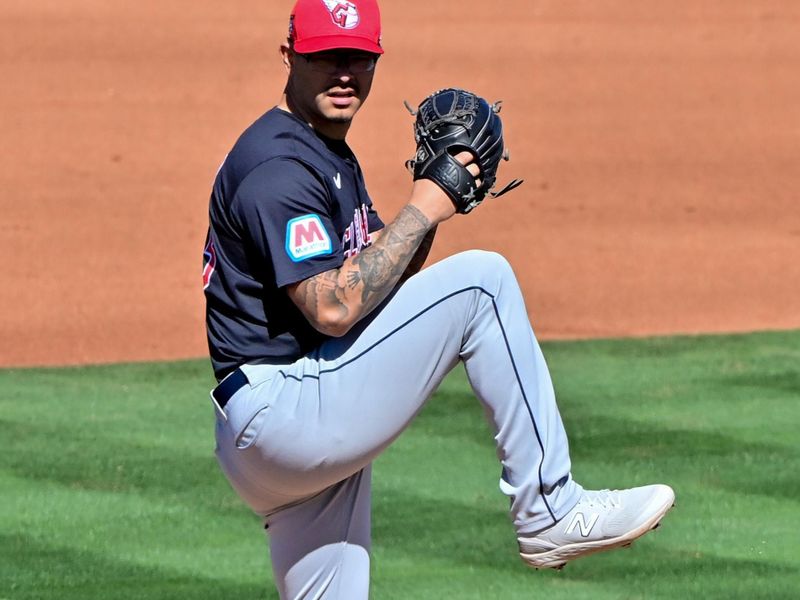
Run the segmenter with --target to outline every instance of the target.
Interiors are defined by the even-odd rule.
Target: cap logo
[[[322,0],[329,12],[334,23],[339,27],[345,29],[352,29],[358,26],[360,20],[358,10],[355,4],[346,0]]]

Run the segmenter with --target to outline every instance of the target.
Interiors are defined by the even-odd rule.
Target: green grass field
[[[377,599],[499,599],[800,598],[800,331],[741,335],[544,344],[571,443],[574,477],[588,487],[624,487],[662,480],[676,488],[677,504],[659,529],[627,549],[576,561],[561,572],[534,572],[520,562],[505,511],[507,501],[497,488],[499,471],[489,430],[460,370],[451,374],[414,424],[375,465],[372,596]],[[265,542],[259,523],[229,489],[213,458],[213,412],[206,396],[212,380],[207,361],[0,372],[0,502],[0,599],[181,599],[275,599]]]

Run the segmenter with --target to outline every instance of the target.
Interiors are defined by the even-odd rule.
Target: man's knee
[[[463,266],[464,271],[478,278],[479,281],[484,283],[495,282],[509,278],[516,280],[515,275],[511,266],[507,259],[502,255],[496,252],[483,250],[468,250],[454,255]]]

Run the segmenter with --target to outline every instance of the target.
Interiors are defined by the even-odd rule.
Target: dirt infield
[[[504,103],[504,115],[512,161],[501,168],[500,178],[525,177],[523,188],[441,228],[434,257],[477,246],[506,254],[522,281],[535,327],[543,338],[727,331],[800,327],[800,79],[800,4],[783,0],[643,0],[460,2],[454,16],[452,2],[383,1],[385,58],[381,59],[372,96],[352,131],[351,143],[362,161],[370,191],[385,220],[393,216],[406,197],[410,179],[401,164],[412,153],[411,122],[401,100],[416,102],[436,88],[457,84]],[[279,99],[283,78],[277,55],[291,1],[262,0],[130,2],[119,0],[5,0],[0,7],[0,134],[5,157],[0,168],[5,283],[0,290],[0,365],[62,364],[202,356],[205,352],[200,274],[208,194],[217,166],[241,130]]]

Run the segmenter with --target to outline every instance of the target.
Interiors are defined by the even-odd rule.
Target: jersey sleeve
[[[306,165],[292,159],[278,158],[263,163],[250,172],[240,185],[231,206],[232,215],[243,235],[248,248],[255,252],[258,258],[272,265],[277,287],[283,287],[328,270],[340,267],[343,262],[340,241],[332,223],[330,203],[325,186]]]

